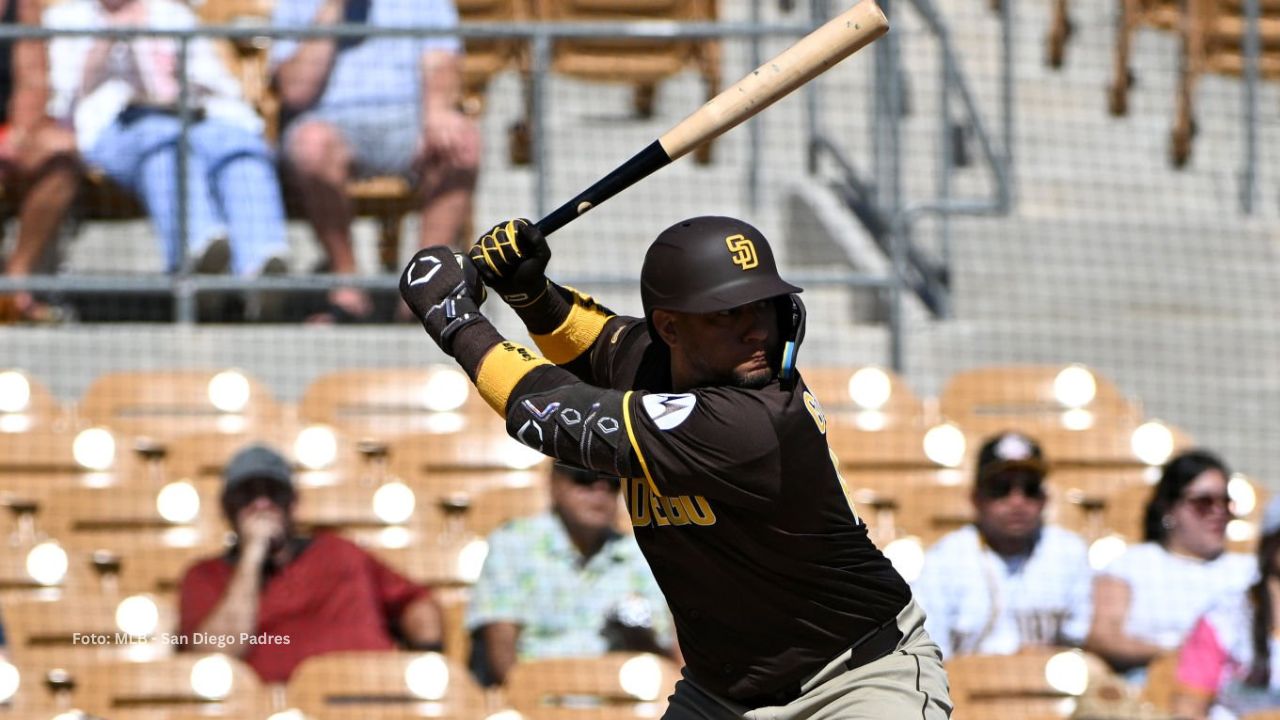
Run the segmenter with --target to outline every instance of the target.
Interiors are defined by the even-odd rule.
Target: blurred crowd
[[[1084,648],[1102,659],[1136,688],[1147,682],[1147,669],[1163,658],[1173,671],[1173,711],[1176,717],[1225,719],[1280,705],[1280,670],[1271,662],[1280,592],[1280,499],[1273,499],[1263,512],[1256,555],[1228,551],[1225,531],[1235,512],[1227,488],[1231,471],[1221,459],[1204,449],[1186,450],[1166,462],[1144,508],[1144,539],[1099,569],[1092,568],[1083,538],[1044,521],[1051,465],[1034,437],[1006,431],[988,439],[979,450],[970,499],[975,520],[930,545],[912,589],[928,614],[926,626],[948,660],[968,655],[1010,655],[1036,648]],[[222,471],[221,508],[235,541],[226,552],[188,567],[180,586],[180,635],[197,639],[181,649],[227,652],[245,660],[267,682],[285,682],[304,659],[336,650],[441,649],[445,641],[443,613],[434,590],[405,577],[351,541],[332,533],[301,534],[296,527],[294,471],[283,455],[265,444],[240,449]],[[619,479],[557,462],[550,468],[548,510],[507,522],[488,537],[488,552],[462,620],[471,641],[470,669],[481,685],[501,686],[519,662],[543,658],[600,656],[613,651],[654,652],[680,663],[681,653],[666,604],[633,537],[621,525]]]
[[[3,267],[10,278],[31,275],[68,214],[85,173],[104,178],[138,198],[152,221],[166,270],[251,276],[284,274],[292,269],[286,235],[286,194],[295,198],[326,254],[325,269],[338,275],[355,273],[348,180],[394,176],[405,181],[421,214],[420,245],[455,244],[466,230],[480,157],[478,128],[461,110],[461,42],[448,35],[278,39],[271,44],[267,70],[273,110],[252,105],[217,40],[193,39],[184,58],[173,37],[80,35],[75,32],[123,29],[179,31],[197,28],[201,19],[180,0],[0,0],[2,22],[68,31],[50,40],[0,41],[0,199],[18,217],[18,237]],[[456,26],[458,13],[449,0],[309,0],[275,3],[271,24],[284,29],[356,24],[375,28]],[[374,306],[361,288],[338,286],[308,320],[319,323],[373,321]],[[34,322],[57,319],[57,309],[22,291],[6,298],[0,312],[11,319]],[[187,116],[186,153],[180,153],[184,112]],[[246,314],[262,317],[262,307],[251,307]]]

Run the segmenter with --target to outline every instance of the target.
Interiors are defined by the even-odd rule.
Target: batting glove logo
[[[406,281],[408,286],[413,286],[430,282],[430,281],[439,270],[441,266],[441,261],[436,257],[428,255],[420,258],[409,266],[406,271]],[[415,278],[415,272],[420,273]],[[427,266],[424,268],[420,266]]]

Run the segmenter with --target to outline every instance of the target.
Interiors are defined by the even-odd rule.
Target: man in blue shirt
[[[454,36],[380,37],[277,39],[271,51],[272,72],[286,124],[281,143],[287,165],[300,192],[303,207],[329,257],[331,272],[345,274],[356,271],[350,231],[352,208],[344,186],[351,177],[398,175],[409,179],[419,194],[422,209],[420,246],[454,244],[469,215],[479,162],[480,144],[478,127],[458,110],[461,87],[461,42]],[[458,15],[450,0],[294,0],[276,3],[272,24],[289,29],[357,23],[374,28],[456,26]],[[354,288],[337,288],[330,293],[331,321],[366,319],[372,309],[367,295]]]

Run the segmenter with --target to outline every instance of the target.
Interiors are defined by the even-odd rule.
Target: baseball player
[[[523,443],[567,462],[619,476],[636,536],[672,611],[686,664],[665,719],[870,720],[949,717],[951,706],[939,650],[923,629],[924,616],[906,584],[868,538],[827,449],[825,415],[794,366],[806,320],[799,289],[780,278],[769,244],[757,229],[737,219],[697,216],[661,232],[646,254],[640,278],[645,318],[619,317],[580,292],[551,283],[544,274],[551,253],[541,233],[525,219],[499,224],[472,247],[470,263],[442,248],[420,250],[401,276],[400,292],[432,338],[466,370],[487,402],[506,417],[508,432]],[[519,314],[542,354],[503,338],[477,310],[485,294],[472,269]]]

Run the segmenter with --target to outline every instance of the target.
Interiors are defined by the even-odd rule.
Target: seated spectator
[[[279,453],[265,446],[253,444],[236,454],[225,468],[222,510],[236,533],[236,542],[226,555],[197,562],[184,576],[180,591],[180,624],[184,650],[228,652],[244,659],[265,682],[286,682],[296,666],[308,657],[332,651],[393,649],[397,645],[393,630],[412,648],[437,648],[442,636],[442,614],[428,589],[403,578],[351,542],[325,532],[312,538],[297,536],[292,521],[296,498],[289,464]]]
[[[1280,497],[1271,501],[1264,513],[1256,559],[1260,579],[1244,593],[1223,599],[1198,620],[1180,651],[1177,669],[1173,711],[1176,717],[1194,720],[1235,720],[1255,711],[1280,708],[1280,660],[1280,639],[1277,635],[1277,620],[1280,616]]]
[[[617,531],[619,479],[557,462],[551,474],[552,509],[544,514],[513,521],[490,535],[488,554],[467,611],[466,624],[484,651],[475,668],[482,682],[501,685],[518,660],[597,655],[616,650],[659,652],[680,660],[666,603],[633,537]]]
[[[162,242],[167,271],[178,271],[186,248],[187,269],[199,272],[232,272],[242,276],[283,273],[288,250],[282,201],[272,153],[262,137],[264,122],[242,98],[241,89],[207,39],[192,41],[188,57],[189,96],[194,120],[189,129],[186,163],[187,241],[181,242],[177,182],[181,122],[179,118],[179,44],[173,39],[146,37],[128,40],[68,35],[51,41],[50,53],[54,114],[74,127],[78,146],[88,163],[104,171],[115,182],[141,196]],[[197,17],[177,0],[70,0],[49,7],[44,16],[45,25],[54,29],[91,30],[131,26],[180,30],[196,27]]]
[[[948,658],[966,654],[1011,654],[1030,646],[1079,646],[1083,641],[1089,627],[1091,571],[1084,541],[1067,530],[1043,524],[1047,467],[1041,448],[1032,438],[1009,431],[989,439],[980,450],[972,498],[977,521],[943,537],[926,553],[924,566],[913,588],[927,614],[926,629]]]
[[[345,275],[356,271],[351,238],[352,207],[345,186],[352,177],[395,175],[407,178],[417,191],[422,210],[419,242],[422,247],[458,243],[469,217],[479,162],[479,128],[458,110],[461,92],[460,43],[456,37],[427,36],[422,38],[278,39],[273,44],[271,56],[274,78],[286,119],[281,145],[305,212],[329,258],[329,270]],[[456,25],[457,13],[450,0],[298,0],[275,3],[273,25],[290,28],[358,23],[375,27]],[[366,294],[354,288],[337,288],[329,294],[329,311],[312,318],[317,322],[369,321],[372,307]]]
[[[5,203],[16,204],[19,223],[17,242],[4,265],[4,274],[11,278],[26,277],[37,267],[75,196],[80,175],[75,153],[74,135],[51,120],[46,113],[48,98],[48,61],[43,41],[34,40],[20,41],[0,40],[0,187],[4,187]],[[19,292],[0,300],[0,319],[41,322],[58,319],[55,309],[37,302],[30,292]],[[40,2],[36,0],[0,0],[0,24],[37,26],[40,22]],[[3,218],[0,218],[0,239],[3,235]]]
[[[1145,682],[1145,666],[1156,656],[1179,647],[1197,619],[1221,598],[1234,597],[1252,582],[1257,572],[1252,559],[1246,554],[1225,552],[1225,531],[1232,514],[1227,488],[1230,472],[1220,459],[1205,450],[1193,450],[1174,457],[1166,465],[1144,513],[1144,542],[1130,547],[1097,575],[1094,582],[1094,619],[1085,645],[1137,684]]]

